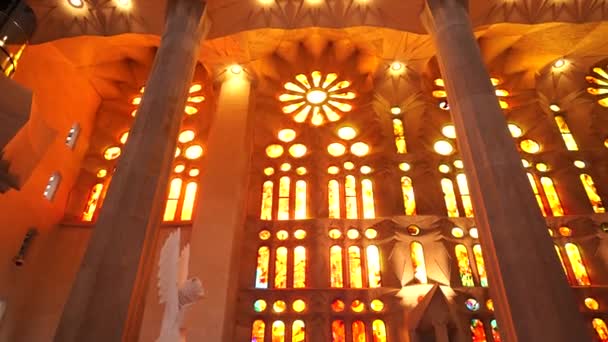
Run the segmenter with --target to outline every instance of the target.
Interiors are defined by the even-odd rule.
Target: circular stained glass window
[[[270,167],[268,167],[264,169],[264,174],[268,176],[269,176],[273,175],[275,171],[274,172],[274,168]]]
[[[405,162],[401,163],[399,165],[400,170],[404,171],[405,172],[409,171],[411,168],[410,164]]]
[[[360,300],[354,300],[351,304],[351,310],[354,312],[359,313],[364,311],[365,309],[365,304]]]
[[[378,234],[377,230],[370,228],[365,231],[365,234],[366,238],[370,239],[374,239],[376,238]]]
[[[478,301],[477,300],[473,298],[470,298],[465,301],[465,305],[469,311],[477,311],[480,309],[480,305]]]
[[[104,158],[107,160],[114,160],[118,158],[121,154],[121,148],[116,146],[112,146],[112,147],[107,148],[104,153]]]
[[[362,142],[356,142],[358,143],[354,143],[351,147],[351,153],[356,156],[361,157],[367,155],[370,151],[370,146]]]
[[[345,303],[341,300],[340,299],[336,299],[331,303],[331,307],[332,311],[336,312],[340,312],[344,311],[345,307]]]
[[[340,169],[336,166],[332,166],[328,167],[328,173],[334,175],[339,173],[340,171]]]
[[[288,142],[286,143],[293,141],[296,137],[296,133],[294,130],[290,129],[282,129],[284,130],[280,130],[278,134],[278,139],[284,142]]]
[[[273,158],[278,158],[283,154],[284,150],[282,146],[280,145],[275,144],[273,145],[269,145],[266,149],[266,153],[268,157]]]
[[[304,156],[307,152],[307,148],[305,145],[301,144],[293,144],[289,149],[289,154],[295,158],[300,158]]]
[[[268,240],[271,236],[271,235],[270,231],[266,230],[263,230],[259,232],[259,238],[262,240]]]
[[[569,237],[572,236],[572,230],[570,228],[566,227],[560,227],[558,230],[561,236],[565,237]]]
[[[348,126],[345,126],[338,129],[338,135],[341,139],[346,140],[351,140],[355,138],[357,134],[356,130],[352,127]]]
[[[265,300],[259,299],[254,302],[254,311],[257,312],[262,312],[266,310],[267,306],[267,304]]]
[[[337,157],[344,155],[345,151],[346,153],[346,148],[343,144],[337,143],[331,143],[327,148],[328,153],[332,156]]]
[[[418,236],[420,233],[420,229],[419,227],[414,225],[411,225],[407,227],[407,231],[409,235],[414,236]]]
[[[523,151],[530,154],[535,154],[540,152],[541,148],[539,144],[535,141],[530,139],[526,139],[526,140],[521,141],[520,146]]]
[[[584,302],[586,307],[591,310],[595,310],[594,311],[599,309],[599,303],[594,298],[588,297],[589,298],[585,298]]]
[[[370,303],[370,307],[372,311],[379,312],[383,310],[384,308],[384,304],[381,300],[375,299]]]
[[[302,229],[299,229],[294,232],[294,237],[299,240],[300,240],[304,239],[307,235],[306,231]]]
[[[281,313],[285,311],[287,306],[285,302],[281,300],[280,300],[273,302],[273,311],[277,313]]]
[[[339,239],[341,237],[341,233],[340,230],[334,228],[334,229],[329,230],[329,234],[328,234],[331,239]]]
[[[445,140],[440,140],[436,142],[435,141],[434,148],[435,152],[441,155],[442,155],[446,156],[451,154],[455,151],[451,143]]]
[[[288,232],[284,230],[279,230],[276,235],[279,240],[283,241],[289,238],[289,233]]]
[[[350,239],[356,239],[360,237],[359,231],[355,229],[349,229],[347,232],[347,237]]]
[[[304,311],[306,308],[306,304],[303,300],[299,299],[297,299],[292,303],[292,307],[294,311],[299,313]]]
[[[469,234],[472,238],[477,239],[479,238],[478,231],[478,229],[474,227],[469,230]]]
[[[456,238],[460,238],[464,237],[464,233],[463,229],[462,229],[458,227],[453,227],[451,231],[452,236]]]

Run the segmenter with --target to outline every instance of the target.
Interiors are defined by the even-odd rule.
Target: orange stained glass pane
[[[533,175],[531,173],[527,173],[528,178],[530,182],[531,186],[532,189],[540,209],[543,215],[543,216],[547,216],[548,212],[547,208],[545,206],[541,196],[535,180]]]
[[[86,222],[91,222],[95,214],[96,210],[100,203],[101,196],[104,186],[102,183],[99,183],[94,185],[89,195],[88,200],[86,205],[82,216],[82,220]]]
[[[578,147],[576,142],[563,116],[558,115],[554,117],[554,118],[566,146],[569,151],[578,151]]]
[[[295,191],[295,219],[306,219],[307,215],[307,184],[305,180],[300,180],[296,182]]]
[[[280,179],[279,186],[279,195],[278,212],[277,216],[278,220],[289,220],[289,205],[290,183],[290,178],[285,176]]]
[[[492,332],[492,337],[494,341],[495,342],[500,342],[502,341],[499,333],[499,330],[497,322],[494,318],[490,323]]]
[[[177,204],[180,197],[182,188],[183,182],[180,178],[175,178],[170,182],[169,192],[167,200],[164,214],[163,221],[173,221],[175,218],[177,210]]]
[[[340,186],[338,180],[330,180],[328,186],[328,194],[329,218],[340,218]]]
[[[356,184],[355,177],[351,175],[346,176],[345,184],[346,206],[346,219],[358,219],[357,199]]]
[[[197,193],[197,187],[198,189],[197,183],[191,182],[187,184],[185,191],[184,200],[182,207],[181,216],[181,221],[188,221],[192,219],[193,211]]]
[[[397,149],[397,153],[402,154],[403,154],[407,153],[407,149],[406,142],[404,134],[404,127],[403,122],[399,119],[393,119],[393,125],[395,140],[396,147]]]
[[[339,299],[335,299],[331,304],[332,311],[336,312],[340,312],[344,311],[345,307],[345,305],[343,301]]]
[[[340,288],[344,287],[343,278],[342,248],[339,246],[332,246],[330,249],[330,282],[332,288]]]
[[[404,203],[405,214],[411,216],[416,214],[416,205],[414,191],[412,181],[410,177],[404,176],[401,180],[402,191]]]
[[[592,322],[594,330],[595,330],[598,337],[601,342],[607,342],[608,340],[608,328],[606,324],[603,320],[598,318],[594,318]]]
[[[284,322],[280,321],[275,321],[272,326],[272,342],[284,342],[285,340],[285,326]]]
[[[428,282],[427,274],[426,270],[424,252],[422,244],[415,241],[410,244],[410,249],[415,282],[418,284],[427,284]]]
[[[477,244],[473,246],[473,248],[474,256],[480,281],[482,287],[488,287],[488,280],[486,271],[485,267],[485,263],[483,258],[482,249],[481,245]]]
[[[464,245],[460,244],[455,246],[455,252],[458,264],[458,267],[461,280],[463,286],[469,287],[473,287],[475,286],[474,282],[467,249]]]
[[[263,246],[258,249],[257,263],[255,285],[256,288],[268,288],[268,276],[269,266],[270,252],[269,247]]]
[[[366,219],[371,219],[375,218],[375,213],[374,198],[372,181],[368,179],[364,179],[361,184],[362,186],[362,195],[363,217]]]
[[[261,320],[255,320],[253,324],[252,329],[252,333],[251,342],[264,342],[265,327],[265,323]]]
[[[381,287],[381,270],[379,250],[377,246],[373,245],[369,245],[366,249],[367,259],[367,267],[369,283],[369,288],[376,288]]]
[[[332,342],[346,342],[345,331],[345,326],[344,321],[340,320],[335,320],[337,321],[333,321],[331,326],[332,328]]]
[[[294,283],[293,288],[306,288],[306,248],[302,246],[297,246],[294,250]]]
[[[562,256],[560,249],[557,245],[553,245],[555,249],[563,269],[564,273],[566,276],[569,282],[570,283],[572,284],[573,282],[568,272]]]
[[[297,320],[293,322],[292,327],[292,342],[304,342],[306,339],[305,327],[305,323],[301,320]]]
[[[365,324],[361,321],[355,321],[352,323],[352,327],[353,341],[358,342],[366,342]]]
[[[373,336],[372,342],[387,342],[387,336],[385,323],[381,320],[374,320],[372,324]]]
[[[474,217],[474,212],[470,195],[467,179],[465,174],[462,173],[457,175],[457,183],[459,188],[463,206],[464,208],[466,217]]]
[[[459,217],[459,211],[457,206],[456,197],[452,181],[446,178],[441,180],[441,186],[444,194],[445,204],[446,202],[447,213],[449,217]]]
[[[272,213],[273,191],[273,181],[266,181],[263,185],[262,194],[262,198],[261,213],[260,218],[263,220],[272,220]]]
[[[595,213],[605,213],[606,211],[601,198],[598,193],[593,180],[591,176],[587,174],[581,174],[580,177],[581,180],[587,195]]]
[[[550,206],[552,212],[554,216],[564,216],[564,211],[562,207],[561,202],[556,190],[552,179],[548,177],[541,177],[540,180],[548,202]]]
[[[355,246],[350,246],[348,249],[348,259],[350,286],[352,288],[363,288],[363,280],[361,260],[361,251],[359,247]]]
[[[591,282],[586,267],[579,249],[575,244],[571,243],[567,243],[565,246],[566,253],[570,262],[577,284],[581,286],[587,286],[591,285]]]
[[[484,328],[483,322],[479,319],[475,318],[471,320],[470,328],[472,336],[472,342],[485,342],[487,341]]]
[[[287,259],[288,251],[286,247],[279,247],[276,251],[274,288],[287,288]]]

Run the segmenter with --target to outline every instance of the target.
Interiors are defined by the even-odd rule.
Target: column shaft
[[[511,342],[518,341],[590,341],[589,334],[586,330],[546,230],[546,225],[536,204],[504,116],[499,106],[471,26],[464,0],[427,0],[423,18],[436,46],[440,68],[445,82],[460,149],[469,183],[489,277],[491,295],[495,303],[498,322],[503,340]]]
[[[235,312],[240,264],[239,259],[246,217],[252,136],[249,114],[250,81],[244,77],[228,75],[221,87],[216,112],[207,143],[207,151],[200,181],[201,189],[200,199],[194,220],[191,242],[190,274],[201,278],[207,296],[201,303],[194,306],[188,316],[187,333],[189,341],[233,341],[233,333],[236,322]]]
[[[146,290],[153,268],[154,252],[165,194],[181,120],[188,91],[197,61],[200,43],[205,31],[202,18],[205,2],[198,0],[176,0],[168,2],[165,29],[135,122],[130,132],[128,141],[108,191],[106,199],[66,305],[54,341],[68,342],[85,341],[89,342],[136,341],[138,337]]]

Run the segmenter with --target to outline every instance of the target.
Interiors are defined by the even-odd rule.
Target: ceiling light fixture
[[[390,110],[392,114],[397,115],[401,114],[402,112],[401,108],[398,106],[392,106]]]
[[[77,8],[81,8],[85,5],[84,4],[83,0],[68,0],[68,3],[73,7]]]
[[[553,68],[558,69],[560,69],[566,66],[567,62],[565,59],[561,58],[557,60],[556,60],[553,65]]]
[[[555,104],[551,104],[549,107],[549,108],[551,111],[556,113],[561,111],[561,107],[559,105]]]
[[[393,72],[401,72],[404,68],[404,64],[398,61],[393,61],[395,62],[392,62],[390,67]]]
[[[243,71],[243,67],[241,65],[235,64],[229,68],[229,69],[232,74],[237,75],[241,74]]]
[[[131,0],[116,0],[117,5],[122,8],[125,9],[129,9],[131,6]]]

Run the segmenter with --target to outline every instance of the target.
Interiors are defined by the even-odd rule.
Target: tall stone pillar
[[[240,246],[243,242],[248,193],[252,139],[252,127],[249,116],[249,103],[251,84],[244,73],[237,75],[226,72],[226,77],[221,86],[216,112],[208,139],[205,158],[200,181],[200,198],[194,219],[191,242],[190,274],[200,278],[206,291],[206,297],[188,313],[187,331],[188,341],[202,341],[233,342],[240,259]]]
[[[163,199],[166,192],[168,176],[170,172],[178,133],[190,84],[198,58],[201,41],[207,31],[207,20],[202,20],[206,2],[199,0],[173,0],[168,2],[165,28],[137,117],[131,131],[122,157],[119,162],[86,252],[66,305],[54,340],[64,342],[98,342],[137,341],[143,309],[146,289],[154,263],[154,251],[160,223]]]
[[[462,155],[472,197],[489,277],[490,293],[495,303],[497,318],[503,340],[511,342],[520,341],[591,341],[575,303],[574,296],[567,282],[526,177],[503,114],[499,106],[469,20],[465,0],[427,0],[422,18],[435,44],[441,71],[446,84],[453,120],[457,131],[459,150]]]

